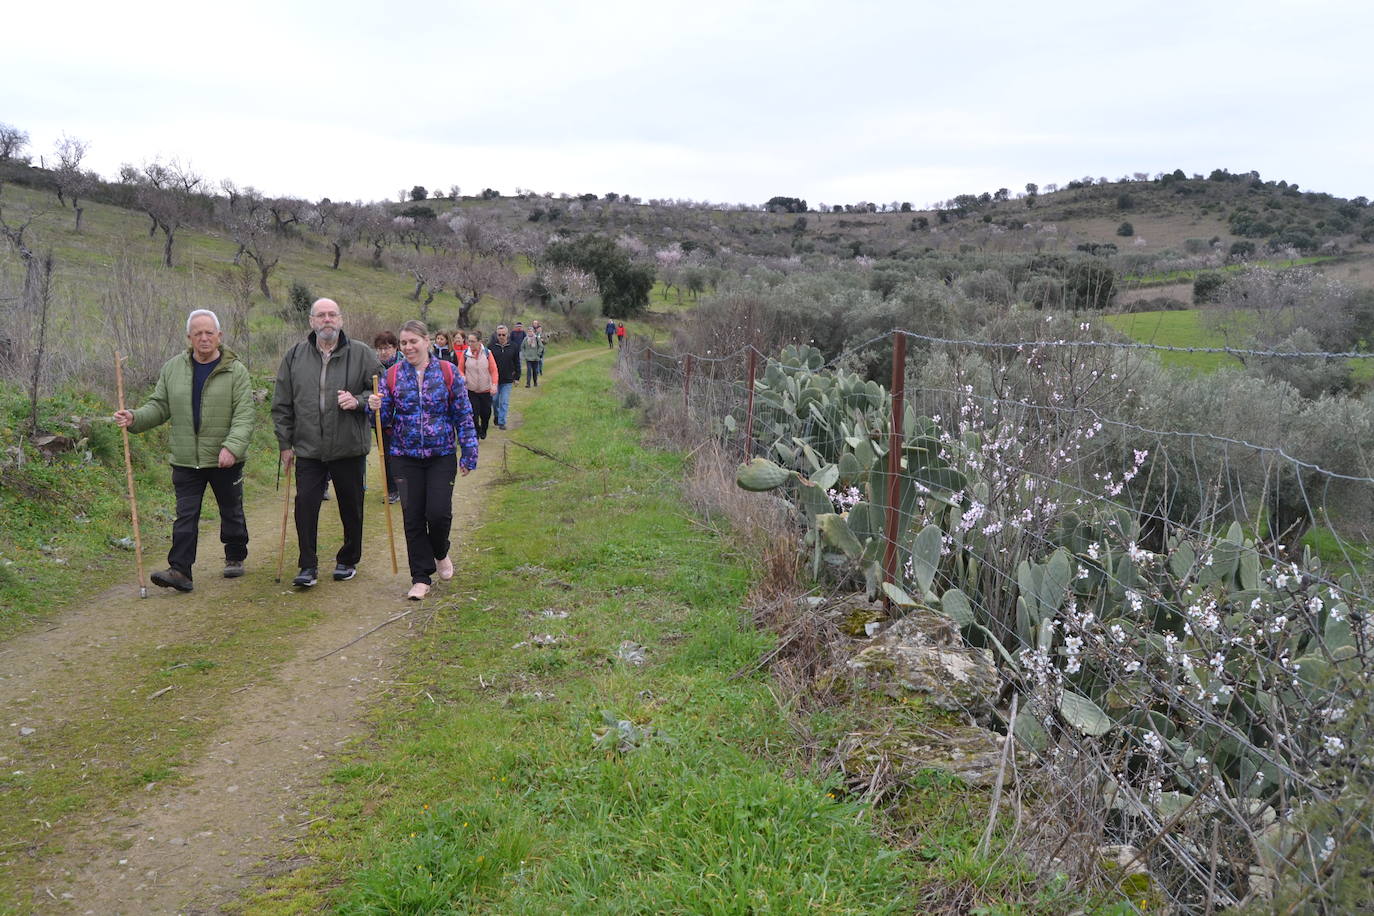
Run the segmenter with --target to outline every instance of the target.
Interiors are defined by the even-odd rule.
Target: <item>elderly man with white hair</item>
[[[196,559],[200,513],[206,485],[212,489],[220,510],[220,536],[225,552],[224,578],[243,576],[249,535],[243,506],[243,467],[254,425],[250,375],[245,365],[223,343],[219,319],[212,310],[192,310],[186,322],[188,349],[165,362],[148,402],[135,410],[120,410],[113,415],[117,424],[137,434],[170,421],[171,474],[177,500],[167,570],[154,572],[150,579],[159,586],[186,593],[193,590],[192,568]]]

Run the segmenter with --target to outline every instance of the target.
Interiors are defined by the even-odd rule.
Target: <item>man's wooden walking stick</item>
[[[292,469],[289,465],[286,469],[286,486],[284,495],[279,550],[279,561],[276,582],[280,582],[283,574],[286,537],[291,498]]]
[[[136,559],[136,565],[141,598],[146,598],[148,593],[144,574],[141,547],[141,538],[132,465],[128,427],[121,426],[128,493],[130,503]],[[125,404],[122,368],[122,356],[117,350],[115,355],[118,402],[118,410],[125,411]]]
[[[380,467],[383,485],[380,489],[386,516],[387,528],[390,547],[393,575],[398,574],[398,567],[392,518],[390,508],[389,489],[386,485],[386,459],[382,426],[381,413],[380,408],[375,414],[375,425]],[[373,383],[373,394],[379,396],[379,384],[380,376],[374,376]]]

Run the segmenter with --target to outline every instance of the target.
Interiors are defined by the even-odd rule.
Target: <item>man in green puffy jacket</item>
[[[336,301],[321,298],[312,305],[310,316],[311,333],[285,353],[277,374],[271,412],[284,466],[296,469],[295,521],[298,541],[300,571],[292,583],[304,589],[316,585],[318,518],[325,484],[332,479],[345,540],[337,553],[333,579],[341,581],[353,578],[362,553],[364,473],[372,436],[365,400],[382,368],[375,352],[363,342],[350,339],[343,331],[343,316]]]
[[[212,489],[219,507],[226,562],[222,573],[227,579],[242,576],[247,552],[248,534],[243,505],[243,466],[254,426],[249,370],[223,343],[219,320],[213,311],[198,309],[191,312],[187,321],[188,350],[167,361],[162,368],[154,390],[147,402],[136,410],[117,410],[114,421],[138,434],[170,420],[172,482],[177,496],[168,569],[151,574],[154,584],[186,593],[193,589],[192,571],[197,551],[199,517],[206,485]]]

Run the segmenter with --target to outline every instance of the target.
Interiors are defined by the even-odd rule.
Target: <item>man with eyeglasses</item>
[[[488,347],[496,364],[498,373],[497,390],[494,407],[497,429],[506,430],[511,392],[521,375],[520,360],[520,347],[511,340],[508,328],[504,324],[497,326],[493,340]]]

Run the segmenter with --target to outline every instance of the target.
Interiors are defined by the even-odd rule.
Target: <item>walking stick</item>
[[[121,427],[128,493],[130,503],[136,559],[136,565],[141,598],[146,598],[148,593],[144,574],[141,547],[141,538],[132,465],[129,435],[127,427]],[[116,374],[118,401],[119,411],[125,410],[125,404],[122,368],[122,355],[116,350]]]
[[[375,425],[380,467],[383,485],[380,489],[386,517],[388,535],[390,547],[393,575],[398,574],[398,567],[393,526],[388,489],[385,484],[386,480],[386,459],[382,429],[381,412],[379,409],[375,414]],[[374,376],[373,383],[373,393],[379,396],[379,382],[380,376]]]
[[[281,582],[284,568],[284,555],[291,496],[291,489],[292,477],[291,468],[287,467],[286,486],[284,493],[279,550],[279,559],[276,582]],[[279,455],[279,476],[281,469],[281,460]]]

